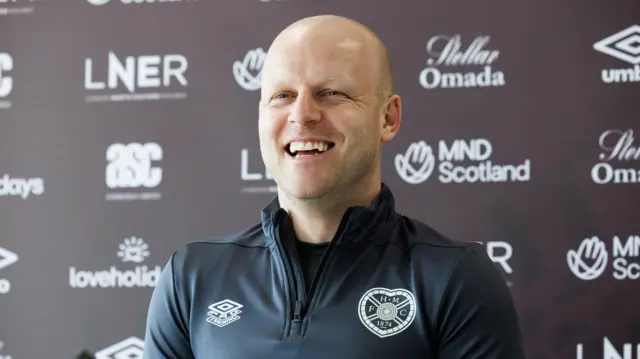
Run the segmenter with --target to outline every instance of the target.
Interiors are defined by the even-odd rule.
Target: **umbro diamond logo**
[[[627,62],[634,65],[636,64],[640,64],[640,25],[633,25],[621,31],[603,39],[597,42],[593,45],[594,49],[600,52]]]
[[[9,266],[18,261],[18,256],[14,253],[0,247],[0,269],[2,269]]]
[[[213,304],[208,307],[211,310],[206,314],[208,315],[207,322],[208,322],[219,327],[223,327],[228,325],[240,319],[239,314],[243,312],[239,309],[244,306],[234,301],[227,299]]]
[[[358,309],[358,314],[363,325],[373,333],[381,338],[392,336],[401,332],[411,325],[416,315],[416,306],[415,299],[412,293],[404,289],[390,289],[378,287],[371,289],[364,294],[359,302]]]
[[[120,342],[110,346],[95,353],[95,359],[142,359],[144,348],[144,341],[136,337],[130,337]]]

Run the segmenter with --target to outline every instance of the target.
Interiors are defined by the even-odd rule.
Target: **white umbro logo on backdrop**
[[[101,350],[95,354],[95,359],[142,359],[143,352],[144,346],[144,341],[136,337],[131,337],[120,342]]]
[[[597,42],[593,45],[594,49],[605,54],[609,55],[632,64],[640,64],[640,25],[633,25],[617,33],[603,39]]]
[[[240,319],[239,315],[242,311],[239,309],[243,307],[243,305],[233,301],[227,299],[213,304],[208,307],[211,310],[206,314],[208,315],[207,322],[215,325],[219,327],[223,327],[227,325]]]
[[[18,256],[14,253],[5,249],[1,248],[0,249],[0,269],[2,269],[9,266],[18,261]]]
[[[363,325],[377,336],[383,338],[398,334],[410,326],[414,319],[416,314],[416,305],[414,297],[412,293],[404,289],[373,288],[366,292],[362,297],[358,305],[358,314]]]

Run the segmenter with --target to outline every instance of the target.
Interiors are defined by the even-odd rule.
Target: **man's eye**
[[[329,96],[334,95],[341,95],[341,93],[337,91],[328,91],[324,94],[331,95]]]
[[[281,93],[274,96],[274,99],[283,99],[288,98],[289,94],[283,93]]]

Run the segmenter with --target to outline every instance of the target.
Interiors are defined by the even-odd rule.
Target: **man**
[[[172,255],[150,300],[143,358],[194,358],[210,359],[306,358],[358,359],[363,358],[524,359],[523,349],[516,311],[504,280],[479,244],[453,242],[427,225],[396,213],[390,189],[381,182],[381,147],[396,136],[401,122],[401,99],[393,91],[390,61],[383,44],[370,30],[352,20],[334,16],[318,16],[299,20],[276,37],[269,50],[262,69],[261,100],[259,106],[259,137],[263,161],[278,185],[278,196],[262,210],[262,222],[233,235],[204,242],[190,243]]]

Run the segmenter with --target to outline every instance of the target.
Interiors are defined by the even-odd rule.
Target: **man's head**
[[[262,69],[262,78],[259,127],[261,153],[266,166],[276,181],[280,191],[289,197],[308,200],[321,198],[331,194],[339,196],[347,191],[364,186],[380,186],[380,154],[382,144],[391,140],[398,131],[401,117],[400,98],[394,94],[390,61],[385,47],[376,35],[364,26],[352,20],[336,16],[326,15],[302,19],[289,26],[278,35],[270,47]]]

